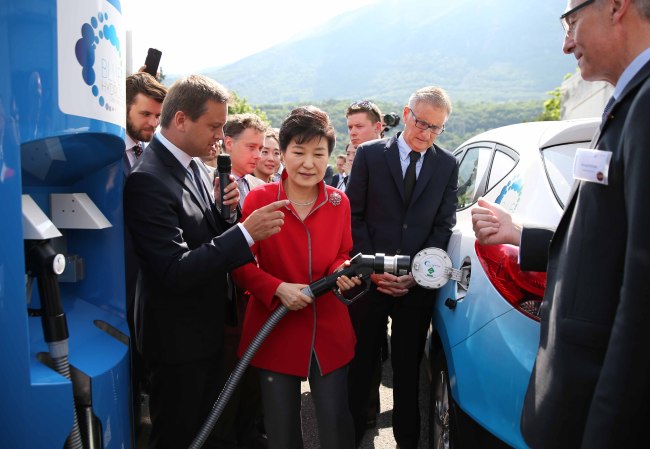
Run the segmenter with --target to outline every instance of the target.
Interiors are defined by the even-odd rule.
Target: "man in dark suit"
[[[150,142],[159,123],[162,110],[162,104],[168,89],[147,73],[139,72],[126,77],[126,121],[125,150],[123,156],[123,173],[125,179],[141,156],[144,149],[144,144]],[[135,336],[134,317],[135,290],[138,274],[138,261],[133,249],[130,233],[125,228],[125,274],[126,296],[126,315],[131,337]],[[135,349],[134,340],[132,337],[131,354],[131,372],[134,418],[134,424],[137,435],[141,422],[141,408],[143,401],[141,394],[145,392],[146,369],[141,358]]]
[[[151,141],[155,131],[160,122],[163,101],[167,92],[167,88],[146,72],[139,72],[126,77],[126,107],[127,113],[126,122],[125,151],[123,159],[125,174],[128,174],[137,161],[141,156],[144,149],[144,144]]]
[[[346,161],[346,156],[342,154],[336,155],[336,167],[337,173],[333,175],[331,180],[328,184],[336,188],[343,179],[346,174],[343,168]]]
[[[352,253],[402,255],[413,256],[422,249],[429,247],[446,248],[455,219],[458,168],[456,160],[450,153],[433,143],[442,132],[451,110],[451,102],[443,89],[427,87],[414,92],[404,110],[405,131],[394,137],[371,142],[358,146],[346,192],[350,200],[354,246]],[[420,420],[418,401],[419,368],[431,315],[434,293],[417,287],[411,275],[397,276],[390,274],[374,275],[371,291],[349,308],[357,336],[357,344],[349,375],[350,408],[355,422],[357,446],[361,441],[366,427],[369,390],[368,382],[372,375],[385,333],[387,316],[393,320],[391,329],[394,407],[393,412],[393,432],[400,449],[414,449],[418,447]]]
[[[521,268],[531,270],[547,270],[547,286],[541,309],[540,343],[524,404],[521,423],[524,439],[532,448],[627,448],[650,447],[650,437],[646,428],[650,415],[650,358],[647,353],[650,342],[648,323],[650,319],[650,252],[648,199],[650,195],[650,126],[650,0],[601,0],[581,2],[570,0],[562,20],[566,33],[563,51],[576,55],[584,80],[605,80],[615,85],[613,102],[608,103],[599,131],[592,141],[592,150],[576,157],[574,172],[577,181],[556,231],[523,228],[499,207],[483,201],[472,212],[474,228],[480,243],[503,243],[520,244]]]
[[[367,142],[381,138],[383,116],[379,107],[371,101],[364,100],[351,103],[346,110],[346,121],[350,142],[346,148],[345,160],[342,168],[344,172],[350,173],[357,147]],[[386,322],[385,336],[382,340],[381,348],[377,355],[376,366],[372,377],[368,379],[370,394],[368,405],[366,428],[376,428],[376,416],[380,410],[380,387],[382,375],[382,364],[388,357],[388,335],[387,328],[388,322]],[[344,174],[335,186],[345,192],[348,176]]]
[[[262,410],[258,370],[254,367],[248,367],[239,382],[214,429],[213,436],[219,443],[219,448],[232,448],[240,446],[250,449],[266,448],[266,440],[259,430]],[[240,192],[239,205],[243,206],[246,196],[251,190],[266,183],[252,174],[260,157],[268,127],[258,115],[251,113],[230,115],[224,127],[224,152],[230,155],[232,166],[231,172],[234,176]],[[248,297],[235,287],[233,315],[237,317],[234,322],[226,323],[224,335],[224,382],[229,377],[239,360],[237,354]]]
[[[150,409],[152,424],[150,448],[175,448],[188,447],[217,398],[221,372],[224,311],[227,294],[227,271],[253,260],[249,245],[280,231],[284,216],[278,209],[286,202],[278,202],[254,212],[244,223],[232,225],[228,222],[236,220],[239,195],[234,182],[229,183],[224,199],[234,212],[228,221],[222,219],[213,200],[214,193],[207,175],[197,164],[223,136],[223,126],[227,118],[228,93],[221,85],[203,76],[191,76],[177,81],[170,89],[164,101],[160,133],[156,134],[144,155],[127,179],[124,192],[125,222],[131,234],[140,265],[136,291],[136,343],[150,370]]]

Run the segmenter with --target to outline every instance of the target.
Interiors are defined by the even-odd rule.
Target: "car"
[[[522,272],[518,266],[518,248],[511,245],[484,246],[477,243],[471,224],[471,209],[481,197],[499,204],[519,218],[524,223],[552,227],[557,225],[573,184],[573,160],[577,148],[588,146],[601,121],[596,118],[566,121],[521,123],[487,131],[466,141],[454,153],[459,162],[457,223],[453,230],[447,250],[453,266],[462,272],[461,282],[449,282],[440,288],[432,313],[432,321],[427,350],[431,371],[430,448],[509,447],[527,448],[520,431],[520,418],[523,402],[539,341],[539,310],[545,287],[545,273]]]

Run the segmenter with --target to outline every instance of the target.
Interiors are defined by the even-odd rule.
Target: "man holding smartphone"
[[[145,142],[152,141],[154,133],[160,122],[163,101],[167,92],[167,88],[161,84],[153,77],[146,73],[140,72],[126,77],[126,103],[127,115],[126,120],[125,151],[123,157],[123,166],[124,180],[136,163],[143,155]],[[131,337],[135,336],[134,328],[134,307],[135,289],[139,268],[129,232],[125,230],[125,272],[127,320]],[[135,428],[137,433],[140,423],[140,410],[142,402],[143,382],[146,377],[146,370],[143,362],[133,344],[132,359],[132,381],[133,407],[135,414]]]
[[[159,124],[162,110],[162,104],[167,92],[167,88],[146,72],[139,72],[126,77],[126,94],[127,126],[126,130],[124,163],[125,175],[129,173],[144,151],[144,143],[152,140],[155,131]]]

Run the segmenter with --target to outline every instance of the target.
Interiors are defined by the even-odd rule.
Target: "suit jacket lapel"
[[[636,74],[624,89],[619,97],[614,103],[608,116],[601,125],[594,136],[589,146],[591,148],[596,148],[602,134],[605,130],[610,122],[615,116],[615,111],[619,103],[633,90],[642,82],[650,76],[650,61]],[[571,215],[574,207],[575,201],[580,189],[581,181],[575,181],[565,206],[563,214],[557,228],[555,235],[557,235],[557,231],[564,227],[566,222]],[[555,239],[555,236],[552,241],[552,243]]]
[[[607,118],[604,122],[601,127],[601,132],[605,132],[604,131],[611,119],[615,117],[614,113],[619,103],[633,90],[641,83],[647,79],[650,75],[650,62],[647,62],[639,71],[630,81],[621,93],[618,99],[615,101]]]
[[[219,231],[211,207],[205,203],[202,196],[199,192],[197,187],[190,176],[188,172],[179,162],[170,151],[166,148],[155,137],[150,144],[151,149],[154,150],[161,160],[168,168],[173,177],[190,192],[194,201],[201,209],[206,218],[215,231]],[[202,170],[198,169],[203,178]]]
[[[403,202],[405,200],[404,183],[404,179],[401,167],[401,163],[399,154],[399,150],[397,142],[397,137],[394,137],[388,141],[384,152],[389,170],[393,178],[396,187],[400,194]]]
[[[403,202],[405,201],[404,180],[397,141],[397,136],[394,136],[387,144],[385,152],[386,160],[397,189],[400,193]],[[423,152],[424,159],[422,163],[422,167],[418,176],[413,193],[411,197],[411,205],[424,191],[426,186],[432,178],[436,168],[435,162],[437,153],[436,154],[435,145]]]
[[[427,185],[430,181],[435,171],[437,166],[435,162],[437,158],[437,154],[435,150],[435,146],[433,146],[426,150],[422,155],[424,158],[420,172],[418,176],[412,196],[411,203],[414,203],[417,198],[423,193]]]

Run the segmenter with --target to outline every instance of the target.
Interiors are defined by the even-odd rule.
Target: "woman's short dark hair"
[[[331,154],[334,148],[336,140],[336,135],[327,113],[312,105],[295,108],[283,122],[280,128],[279,135],[279,143],[281,152],[284,153],[292,139],[299,144],[310,141],[316,138],[325,138],[328,143],[328,154]]]

